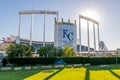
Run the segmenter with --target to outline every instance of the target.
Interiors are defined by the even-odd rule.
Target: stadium
[[[68,19],[68,22],[62,20],[64,19],[62,17],[60,22],[59,20],[58,22],[59,15],[58,11],[42,10],[27,10],[23,11],[19,11],[19,23],[18,32],[18,36],[11,35],[11,36],[7,38],[3,37],[2,36],[2,41],[4,42],[0,43],[0,52],[2,56],[6,56],[6,50],[9,45],[9,43],[27,44],[34,46],[35,50],[34,54],[35,53],[37,53],[38,48],[40,48],[42,46],[53,46],[59,48],[64,48],[64,46],[70,46],[76,51],[78,56],[83,55],[87,55],[91,53],[93,56],[96,55],[100,54],[104,55],[109,54],[111,55],[116,54],[112,51],[108,51],[108,50],[104,42],[102,41],[100,41],[99,26],[99,22],[91,18],[81,15],[79,15],[79,26],[77,29],[76,21],[75,19],[74,23],[70,22],[70,19]],[[38,16],[38,14],[41,15],[41,14],[44,15],[44,20],[43,18],[44,24],[43,37],[43,41],[33,41],[32,39],[32,35],[33,21],[34,23],[33,18],[33,16],[37,14]],[[46,37],[45,33],[46,29],[45,30],[46,24],[46,16],[48,15],[55,15],[56,17],[54,19],[54,41],[52,42],[45,41],[45,37]],[[30,33],[30,37],[29,39],[23,38],[20,37],[22,16],[24,15],[28,15],[29,13],[31,16],[31,20]],[[87,40],[87,47],[86,45],[82,45],[81,36],[82,36],[81,33],[81,19],[83,19],[87,21],[87,36],[86,34]],[[94,45],[92,49],[90,46],[90,33],[91,33],[89,29],[89,24],[90,26],[89,22],[92,22],[93,24],[93,26],[92,26],[94,30],[93,31],[93,39]],[[97,27],[97,31],[95,31],[95,27]],[[97,40],[98,40],[97,42],[99,43],[96,43],[96,39]],[[79,31],[77,30],[78,28],[79,30]],[[78,38],[76,37],[79,36]],[[95,38],[97,37],[97,39]],[[105,53],[107,54],[104,54]]]

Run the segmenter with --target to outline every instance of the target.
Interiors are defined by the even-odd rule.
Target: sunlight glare
[[[99,17],[98,13],[92,10],[86,10],[84,11],[83,11],[82,15],[92,18],[98,21],[99,21]]]

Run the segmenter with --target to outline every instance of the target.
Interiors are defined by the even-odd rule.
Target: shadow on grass
[[[88,68],[86,68],[85,80],[89,80],[90,72]]]
[[[120,79],[120,76],[116,74],[116,73],[111,70],[109,70],[113,75]]]
[[[120,64],[115,65],[117,64],[111,64],[109,65],[102,65],[104,66],[100,65],[96,65],[84,67],[87,69],[92,70],[109,70],[116,69],[120,69]]]
[[[120,79],[120,76],[111,70],[115,69],[113,70],[119,69],[120,71],[120,64],[116,64],[118,65],[114,64],[112,65],[108,65],[104,67],[96,66],[98,65],[94,66],[96,65],[92,66],[86,66],[85,69],[86,67],[85,80],[90,80],[90,71],[93,70],[93,71],[100,70],[106,70],[110,71],[113,75]]]
[[[55,75],[64,69],[65,68],[63,68],[59,70],[46,78],[44,79],[47,80],[48,80]]]

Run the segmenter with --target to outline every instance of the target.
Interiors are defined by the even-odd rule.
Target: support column
[[[90,51],[90,44],[89,33],[89,21],[87,19],[87,31],[88,43],[88,54]]]
[[[93,30],[94,42],[94,51],[96,51],[96,40],[95,29],[95,23],[93,21]]]
[[[43,46],[45,46],[45,25],[46,21],[45,23],[46,19],[46,14],[44,14],[44,25],[43,36]]]
[[[99,44],[100,40],[99,29],[99,24],[97,24],[98,32],[98,49],[100,52],[100,48]]]
[[[16,43],[20,44],[20,38],[21,26],[21,14],[19,14],[19,27],[18,32],[18,36],[16,40]]]
[[[58,26],[56,26],[57,30],[57,37],[56,35],[57,39],[56,38],[57,41],[55,42],[59,42],[58,33],[59,29],[58,24],[58,19],[59,15],[57,13],[57,21],[56,25]],[[56,44],[57,46],[57,48],[59,48],[58,43]]]
[[[57,42],[56,37],[56,31],[55,33],[56,27],[56,16],[54,19],[54,48],[56,45],[56,40]]]
[[[79,49],[80,51],[78,52],[81,52],[81,19],[79,14]]]
[[[74,21],[75,25],[75,33],[76,31],[75,36],[74,42],[75,40],[75,46],[74,47],[76,52],[77,50],[77,29],[76,20]]]
[[[33,22],[33,13],[31,16],[31,22],[30,33],[30,47],[32,44],[32,34]]]

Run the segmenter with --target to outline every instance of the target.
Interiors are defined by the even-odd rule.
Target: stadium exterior
[[[33,45],[36,51],[38,51],[36,50],[43,46],[44,43],[41,41],[32,41],[32,47]],[[29,46],[30,40],[26,39],[25,39],[20,39],[20,44],[28,44]],[[45,46],[54,46],[54,42],[45,42]],[[81,50],[83,51],[87,51],[88,49],[88,47],[83,45],[81,45]],[[79,51],[80,47],[78,43],[77,46],[77,52],[81,51],[80,50]],[[91,48],[89,49],[92,51],[95,49]],[[12,42],[15,43],[17,41]]]
[[[54,31],[54,45],[55,47],[59,47],[63,48],[63,47],[68,45],[72,47],[73,49],[78,51],[77,48],[77,35],[79,36],[79,46],[80,44],[79,49],[80,47],[79,52],[80,52],[84,51],[82,50],[81,35],[82,37],[81,32],[81,21],[80,21],[81,19],[85,19],[87,22],[87,41],[88,39],[87,44],[88,44],[87,50],[88,54],[91,50],[90,45],[89,26],[89,22],[92,22],[98,26],[96,26],[98,29],[98,50],[100,50],[99,47],[100,38],[99,35],[99,23],[95,20],[85,16],[79,15],[79,32],[77,33],[76,22],[71,24],[69,19],[68,22],[63,22],[63,19],[61,22],[57,21],[60,19],[58,19],[59,17],[59,13],[58,11],[46,10],[22,10],[24,11],[19,11],[19,23],[18,34],[17,38],[18,37],[16,41],[19,45],[20,41],[20,38],[22,37],[20,37],[22,17],[24,15],[31,15],[31,21],[30,25],[31,23],[30,30],[30,39],[29,37],[30,43],[28,44],[33,45],[32,36],[32,30],[34,21],[33,18],[34,15],[44,15],[43,24],[44,24],[43,27],[43,46],[45,46],[46,38],[45,40],[46,34],[46,19],[47,15],[54,15],[56,16],[55,23],[54,22],[55,26],[53,27]],[[95,29],[94,32],[94,52],[96,49],[96,44]],[[60,24],[58,23],[62,23],[63,24]],[[67,23],[68,24],[65,24],[63,23]]]
[[[99,27],[99,22],[91,18],[81,15],[79,15],[79,25],[77,29],[76,26],[77,28],[76,24],[76,20],[75,23],[71,23],[69,19],[68,22],[64,22],[62,18],[60,23],[58,20],[59,13],[57,12],[59,11],[43,10],[22,10],[24,11],[19,11],[19,21],[18,36],[13,37],[15,38],[12,43],[24,44],[28,44],[34,46],[35,50],[36,53],[39,47],[40,48],[42,46],[48,46],[46,45],[57,47],[64,48],[64,46],[70,46],[75,50],[76,50],[78,54],[80,54],[84,52],[88,53],[88,55],[91,51],[92,52],[96,53],[97,50],[97,52],[104,51],[108,50],[104,43],[105,42],[100,42]],[[43,33],[43,41],[33,41],[32,38],[32,31],[33,25],[34,19],[33,21],[33,16],[37,14],[44,15],[44,19],[43,20],[44,24]],[[46,38],[45,32],[46,34],[45,30],[46,31],[45,29],[46,25],[46,16],[49,15],[54,15],[56,16],[54,24],[55,25],[53,29],[54,29],[54,42],[49,42],[45,41],[45,36]],[[24,15],[31,15],[31,19],[30,34],[30,38],[28,39],[23,39],[20,37],[22,17]],[[86,20],[87,28],[87,33],[86,38],[87,36],[87,46],[82,45],[81,40],[81,35],[82,37],[81,30],[81,19],[82,19]],[[89,25],[90,25],[89,22],[92,22],[93,24],[93,38],[92,36],[94,43],[94,48],[91,48],[90,41],[90,36],[89,32],[90,34]],[[77,39],[77,36],[79,36],[79,38]],[[95,29],[95,26],[97,28]],[[96,35],[97,37],[97,39],[96,39]],[[78,40],[80,41],[78,42],[77,40]],[[1,45],[0,48],[2,48]],[[98,31],[94,31],[96,30],[97,30]],[[98,40],[99,41],[95,41],[97,40]],[[78,29],[80,30],[77,30]],[[99,33],[96,33],[97,32]]]

